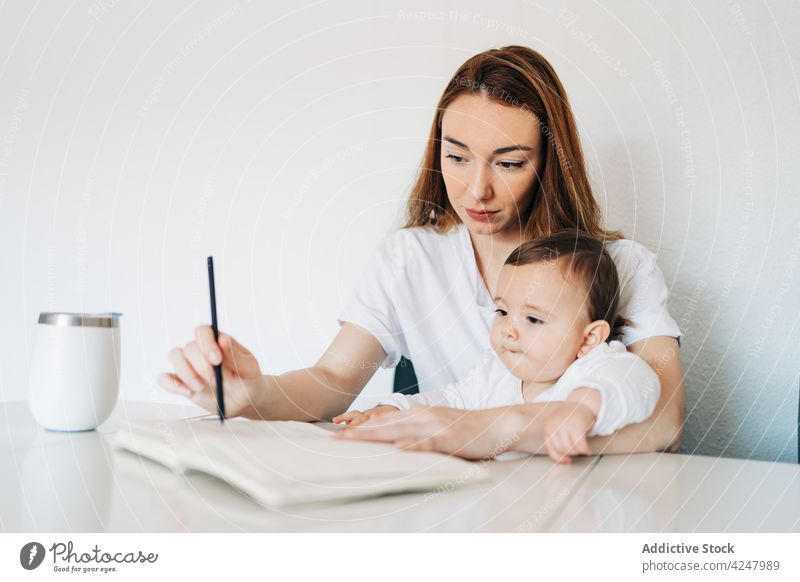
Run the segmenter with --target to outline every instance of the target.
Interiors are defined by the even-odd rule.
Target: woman
[[[420,173],[408,203],[408,224],[382,242],[340,317],[341,329],[315,366],[277,376],[263,376],[253,355],[227,334],[221,333],[218,347],[209,326],[197,327],[195,340],[170,351],[169,358],[175,372],[159,375],[163,388],[186,396],[207,410],[216,411],[212,367],[222,359],[227,414],[252,418],[309,420],[326,419],[346,410],[379,366],[395,366],[402,354],[413,361],[422,390],[437,388],[463,377],[489,345],[495,281],[507,255],[523,241],[563,228],[576,228],[607,240],[621,280],[620,315],[631,323],[623,332],[623,343],[651,365],[661,381],[661,399],[651,419],[624,428],[611,436],[589,440],[594,452],[617,453],[675,450],[679,446],[684,408],[684,387],[678,340],[681,332],[666,310],[667,289],[653,254],[640,245],[602,228],[600,213],[589,184],[574,119],[564,89],[550,64],[538,53],[526,47],[510,46],[478,54],[460,67],[440,98]],[[357,438],[387,441],[409,448],[437,450],[470,458],[490,457],[509,450],[542,453],[541,421],[547,402],[478,411],[432,408],[400,412],[350,429]]]

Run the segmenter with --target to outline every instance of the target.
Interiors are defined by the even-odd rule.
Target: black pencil
[[[218,340],[219,336],[216,307],[215,289],[213,263],[213,258],[209,256],[207,260],[208,264],[208,272],[211,310],[212,326],[215,342],[218,346]],[[220,422],[224,422],[225,412],[223,393],[222,363],[214,366],[216,385],[217,386],[216,393],[217,405]]]

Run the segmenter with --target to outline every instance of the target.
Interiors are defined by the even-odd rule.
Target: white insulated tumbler
[[[29,407],[36,421],[46,429],[60,431],[81,431],[94,429],[109,418],[118,399],[120,370],[120,313],[54,313],[44,312],[39,315],[29,375]]]

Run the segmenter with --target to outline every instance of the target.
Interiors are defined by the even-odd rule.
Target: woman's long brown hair
[[[575,121],[564,89],[553,68],[541,54],[527,47],[513,45],[483,52],[469,59],[455,73],[440,98],[420,170],[407,205],[407,219],[404,227],[430,226],[441,232],[446,232],[461,221],[449,203],[442,174],[440,153],[442,136],[441,121],[445,110],[460,95],[482,95],[510,107],[518,107],[530,113],[532,119],[540,128],[544,149],[533,190],[533,202],[528,216],[521,216],[523,234],[526,239],[538,238],[564,228],[574,228],[601,239],[615,239],[623,237],[619,231],[605,231],[601,213],[590,186]]]

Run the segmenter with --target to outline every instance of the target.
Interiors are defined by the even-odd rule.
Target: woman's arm
[[[561,402],[547,402],[478,410],[466,410],[443,407],[419,406],[400,412],[384,415],[364,423],[337,433],[336,437],[346,439],[390,442],[401,448],[412,450],[431,450],[475,460],[491,458],[510,450],[518,450],[536,454],[545,454],[543,431],[544,420],[562,404]]]
[[[481,410],[466,411],[449,408],[421,407],[376,419],[343,432],[340,436],[346,438],[393,442],[405,448],[419,450],[433,450],[472,459],[489,458],[509,450],[521,451],[534,454],[544,454],[544,421],[559,406],[560,402],[544,402]],[[648,362],[657,374],[661,383],[661,395],[653,415],[647,421],[627,426],[609,437],[592,437],[589,442],[594,454],[650,452],[662,450],[675,450],[679,447],[683,420],[684,393],[683,374],[677,342],[674,338],[663,336],[650,338],[632,345],[629,349]]]
[[[276,419],[309,421],[316,420],[326,420],[345,411],[352,403],[376,371],[386,356],[380,343],[372,334],[354,324],[344,323],[322,356],[312,367],[288,372],[278,376],[264,376],[265,384],[264,398],[257,403],[256,417],[263,419]]]
[[[253,419],[310,420],[327,419],[346,410],[363,388],[385,358],[383,347],[372,334],[353,324],[345,323],[320,359],[314,366],[277,376],[263,375],[255,356],[228,334],[221,332],[216,343],[211,326],[199,326],[195,331],[195,339],[182,348],[173,348],[169,353],[169,359],[176,372],[160,374],[159,383],[167,390],[186,397],[196,404],[211,412],[217,411],[216,388],[213,366],[218,364],[222,366],[226,412],[229,417],[242,416]]]

